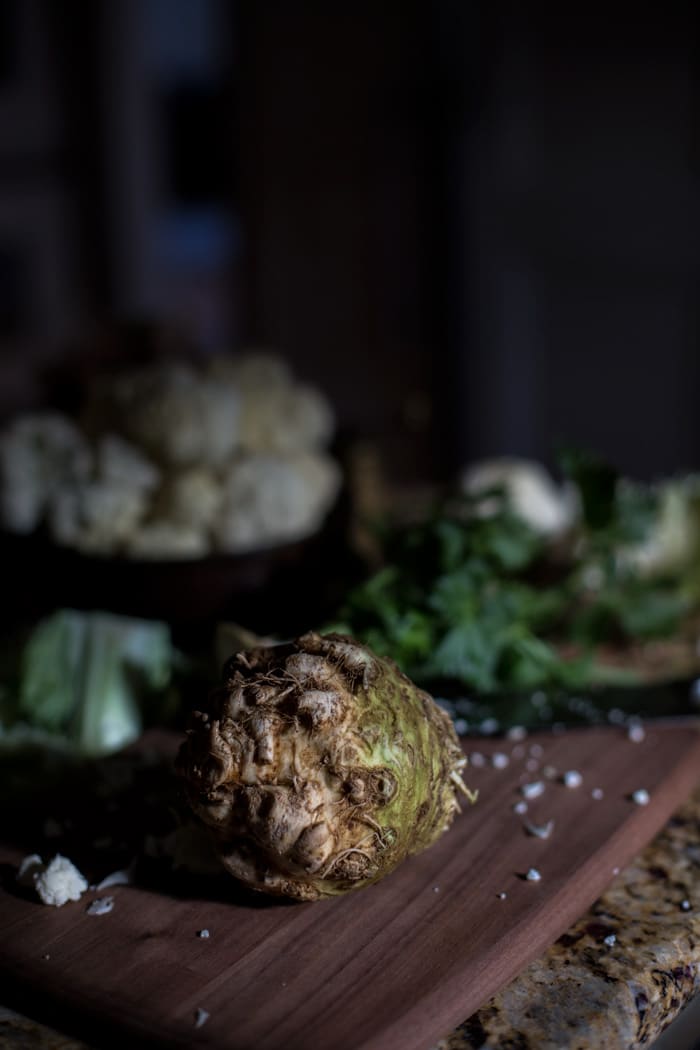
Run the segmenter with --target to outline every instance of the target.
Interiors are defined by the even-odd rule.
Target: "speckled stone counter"
[[[633,1050],[648,1048],[698,990],[700,983],[700,791],[673,818],[637,860],[618,875],[602,898],[536,962],[439,1044],[439,1050],[476,1050],[483,1047],[516,1050]],[[0,1048],[44,1050],[84,1050],[84,1045],[9,1012],[0,1010]]]
[[[600,900],[536,962],[439,1044],[440,1050],[476,1050],[481,1047],[508,1050],[632,1050],[649,1046],[695,994],[700,984],[700,791],[673,818],[637,860],[620,873]]]

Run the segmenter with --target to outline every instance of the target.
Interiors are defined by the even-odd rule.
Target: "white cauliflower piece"
[[[224,480],[224,502],[213,530],[219,549],[235,553],[302,538],[314,533],[320,526],[337,493],[340,482],[339,468],[331,458],[318,452],[294,457],[266,454],[252,454],[242,458],[231,467]]]
[[[256,452],[275,451],[289,454],[298,451],[323,447],[329,443],[334,429],[334,414],[328,401],[321,392],[311,386],[297,385],[293,387],[252,388],[243,393],[240,433],[240,442],[245,449]]]
[[[98,442],[96,458],[97,462],[97,474],[100,479],[111,484],[150,491],[159,484],[161,475],[159,469],[134,446],[116,434],[106,434]]]
[[[176,523],[202,529],[206,529],[210,527],[219,511],[223,497],[222,485],[212,470],[201,467],[192,467],[170,477],[159,502],[159,509],[164,517]]]
[[[11,531],[26,533],[33,531],[42,521],[52,494],[64,485],[87,477],[92,467],[92,457],[88,444],[72,421],[59,413],[44,412],[28,414],[17,418],[0,436],[0,523]]]
[[[133,532],[146,513],[149,505],[149,496],[143,489],[127,485],[97,480],[57,492],[53,498],[49,510],[49,526],[52,537],[57,543],[74,547],[86,553],[113,554]]]
[[[205,531],[190,524],[180,523],[164,519],[156,519],[142,525],[129,537],[124,551],[131,557],[155,560],[201,558],[209,552],[210,544]]]
[[[207,377],[184,365],[171,365],[166,367],[148,368],[116,378],[108,394],[114,406],[113,416],[120,419],[125,434],[133,442],[142,447],[159,462],[174,466],[223,463],[229,458],[239,441],[239,398],[231,384]]]
[[[214,378],[231,384],[241,391],[248,391],[261,388],[267,389],[291,386],[293,380],[290,368],[286,361],[277,355],[266,351],[256,351],[237,356],[218,356],[211,359],[208,370],[210,375]]]
[[[658,486],[659,508],[656,520],[647,539],[643,542],[622,550],[619,555],[621,565],[632,568],[645,577],[651,577],[668,572],[676,572],[694,562],[700,552],[700,475],[690,475],[662,483]]]
[[[576,514],[576,503],[571,489],[558,487],[546,470],[536,462],[515,458],[502,458],[478,462],[468,467],[462,474],[461,485],[463,491],[472,496],[496,488],[504,489],[512,511],[542,536],[554,536],[564,531],[573,524]],[[485,500],[479,511],[487,516],[493,512],[491,501]]]
[[[58,853],[43,870],[34,876],[34,886],[40,898],[44,904],[61,908],[67,901],[78,901],[83,893],[88,889],[88,882],[71,861]]]

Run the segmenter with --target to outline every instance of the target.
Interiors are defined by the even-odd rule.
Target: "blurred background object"
[[[342,5],[221,0],[3,0],[0,15],[0,415],[45,406],[75,411],[83,388],[114,368],[186,360],[197,367],[213,355],[251,346],[280,348],[300,381],[318,386],[330,399],[345,446],[362,439],[353,480],[381,506],[378,484],[435,484],[451,478],[464,464],[488,457],[526,457],[553,468],[560,445],[587,447],[631,475],[647,479],[698,466],[698,414],[698,25],[690,7],[616,18],[554,7],[416,0]]]

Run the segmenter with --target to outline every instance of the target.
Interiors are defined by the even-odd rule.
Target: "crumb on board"
[[[526,880],[533,882],[537,882],[541,881],[542,876],[538,869],[534,868],[529,868],[525,876]]]
[[[634,803],[639,806],[645,806],[649,804],[650,800],[649,792],[643,788],[639,788],[632,793],[631,798]]]
[[[195,1028],[200,1028],[208,1021],[210,1017],[210,1013],[206,1010],[202,1008],[198,1008],[195,1012],[195,1017],[194,1024]]]
[[[542,795],[545,789],[545,785],[543,781],[534,781],[522,785],[520,789],[521,793],[525,799],[530,800],[534,799]]]
[[[538,825],[530,823],[526,823],[524,826],[528,835],[541,839],[548,839],[551,835],[554,828],[554,820],[549,820],[544,824]]]
[[[106,896],[101,898],[97,898],[90,903],[86,909],[86,913],[89,915],[104,915],[109,913],[113,910],[114,904],[114,896]]]
[[[575,789],[581,786],[583,778],[580,772],[576,770],[568,770],[563,775],[562,779],[565,786],[570,789]]]

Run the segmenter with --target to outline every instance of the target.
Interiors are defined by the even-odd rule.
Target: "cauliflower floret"
[[[52,494],[64,485],[88,477],[92,466],[92,457],[88,444],[73,423],[60,413],[30,413],[15,420],[0,437],[0,520],[3,526],[15,532],[30,533],[41,523]]]
[[[644,578],[680,571],[685,566],[692,565],[700,550],[700,474],[671,480],[654,486],[659,502],[656,519],[650,533],[644,542],[625,548],[618,553],[621,566],[635,569]]]
[[[290,388],[256,388],[244,392],[241,417],[240,438],[241,444],[245,449],[256,452],[273,451],[288,453],[322,447],[328,444],[333,434],[334,418],[329,402],[317,389],[309,386],[298,385]]]
[[[288,457],[265,454],[253,454],[241,459],[231,467],[224,480],[224,502],[213,531],[220,549],[230,552],[239,552],[308,536],[317,530],[337,493],[340,481],[339,470],[334,461],[320,453],[307,453],[301,456]]]
[[[184,365],[145,369],[116,378],[107,395],[113,406],[112,415],[121,421],[119,425],[130,440],[143,448],[158,461],[168,465],[217,464],[227,461],[239,441],[239,398],[232,385],[204,376]]]
[[[74,547],[86,553],[113,554],[133,532],[140,520],[144,517],[149,505],[149,496],[140,488],[98,480],[57,492],[51,502],[49,513],[49,526],[53,539],[58,543]]]
[[[149,491],[153,489],[160,483],[160,470],[136,448],[116,434],[107,434],[99,440],[97,450],[97,476],[106,482]]]
[[[171,477],[159,501],[159,509],[164,517],[176,523],[206,529],[212,524],[221,506],[223,495],[221,483],[213,472],[205,468],[193,467]]]
[[[127,554],[134,558],[158,560],[198,558],[207,554],[211,546],[205,532],[195,526],[163,519],[156,519],[141,526],[130,536],[125,549]]]
[[[556,535],[569,528],[575,519],[576,509],[572,491],[558,487],[544,468],[536,462],[515,458],[502,458],[475,463],[464,471],[461,481],[462,488],[467,494],[475,496],[490,489],[502,488],[505,492],[513,512],[537,532],[544,536]],[[492,504],[486,499],[480,510],[487,515],[492,513]]]
[[[88,882],[71,861],[58,853],[50,862],[45,869],[34,875],[34,886],[43,904],[59,907],[63,906],[67,901],[78,901],[83,893],[88,889]]]

